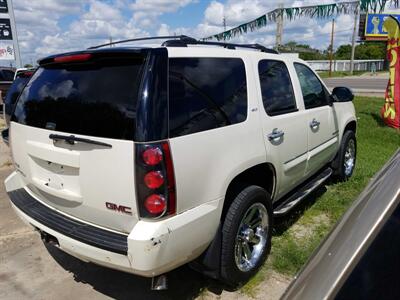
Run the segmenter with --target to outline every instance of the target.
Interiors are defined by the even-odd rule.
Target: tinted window
[[[3,70],[4,80],[7,81],[13,81],[14,79],[14,72],[9,70]]]
[[[172,58],[169,62],[169,104],[170,136],[174,137],[212,129],[237,123],[244,121],[247,116],[247,90],[245,68],[242,60],[233,58]]]
[[[329,104],[327,103],[327,93],[325,89],[319,80],[316,76],[313,71],[312,71],[306,66],[301,64],[295,63],[294,65],[299,79],[303,95],[304,103],[306,109],[313,108]]]
[[[383,226],[367,250],[349,276],[339,292],[336,299],[400,299],[400,258],[399,254],[400,244],[400,205],[398,205],[394,212]]]
[[[283,62],[270,60],[261,60],[258,66],[262,96],[264,107],[268,115],[276,115],[284,113],[291,112],[296,110],[296,103],[292,85],[287,67]]]
[[[123,58],[119,57],[98,57],[86,63],[63,65],[56,65],[39,68],[24,89],[18,101],[13,118],[19,123],[41,128],[50,128],[55,126],[55,130],[64,132],[119,139],[126,139],[130,140],[134,138],[134,134],[138,93],[144,61],[143,57],[130,54]]]

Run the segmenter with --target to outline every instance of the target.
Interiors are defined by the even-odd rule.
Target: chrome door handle
[[[268,134],[268,136],[267,136],[270,141],[280,138],[284,136],[284,132],[282,131],[277,131],[279,130],[275,128],[272,132],[273,133]]]
[[[310,123],[310,126],[312,129],[319,126],[320,124],[321,123],[314,118]]]

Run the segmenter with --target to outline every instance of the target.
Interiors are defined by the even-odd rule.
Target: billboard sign
[[[7,0],[0,0],[0,13],[8,13],[8,7]]]
[[[0,21],[0,40],[13,40],[11,28],[10,19],[1,18]]]
[[[365,23],[365,37],[368,38],[368,37],[381,38],[386,39],[388,34],[387,29],[383,26],[384,22],[389,16],[393,16],[395,18],[400,21],[400,15],[396,14],[367,14],[367,15]]]
[[[0,43],[0,60],[13,60],[15,59],[13,43],[11,42],[7,43]]]

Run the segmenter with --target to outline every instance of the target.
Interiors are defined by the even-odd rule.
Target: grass
[[[272,240],[272,250],[268,260],[261,270],[260,275],[256,275],[249,283],[242,288],[243,293],[249,291],[251,287],[257,286],[271,270],[292,277],[305,263],[312,253],[326,236],[335,224],[369,182],[372,176],[378,171],[400,146],[400,135],[399,131],[385,126],[381,119],[379,111],[383,104],[383,100],[378,98],[356,97],[354,103],[356,108],[358,121],[357,136],[357,162],[355,172],[350,180],[342,183],[330,184],[314,195],[309,197],[308,202],[284,220],[278,220]]]

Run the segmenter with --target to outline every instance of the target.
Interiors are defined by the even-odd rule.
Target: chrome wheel
[[[353,139],[350,139],[347,146],[345,153],[344,160],[344,171],[346,176],[350,176],[352,174],[355,164],[355,143]]]
[[[238,269],[244,272],[249,271],[255,267],[261,258],[267,245],[268,225],[268,214],[264,205],[260,203],[255,203],[247,210],[242,219],[237,234],[235,244],[235,262]]]

